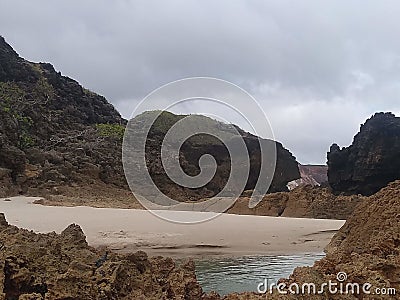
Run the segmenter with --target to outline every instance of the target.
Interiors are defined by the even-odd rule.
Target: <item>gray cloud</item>
[[[259,102],[269,117],[277,139],[290,149],[301,163],[324,163],[329,144],[336,142],[342,145],[350,144],[359,124],[376,111],[393,111],[400,114],[399,98],[400,92],[400,40],[398,36],[400,5],[397,1],[344,0],[332,1],[272,1],[252,0],[230,1],[158,0],[134,1],[122,0],[111,1],[103,0],[72,1],[65,2],[50,0],[27,1],[17,0],[0,0],[0,31],[20,54],[30,60],[52,62],[62,73],[78,80],[85,86],[104,95],[127,117],[141,99],[154,89],[168,82],[190,76],[210,76],[228,80],[248,90]],[[182,111],[202,112],[205,108],[200,104],[182,108]]]

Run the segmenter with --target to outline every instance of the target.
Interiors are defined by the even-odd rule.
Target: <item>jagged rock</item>
[[[388,296],[370,295],[349,295],[325,293],[321,295],[279,295],[276,291],[272,294],[264,295],[253,293],[232,294],[222,297],[215,293],[204,294],[195,278],[193,262],[184,262],[179,268],[172,259],[159,257],[148,259],[146,254],[142,252],[125,255],[111,254],[99,268],[94,263],[103,255],[86,244],[84,236],[78,225],[70,225],[60,236],[54,233],[38,234],[8,225],[3,214],[0,214],[0,239],[4,244],[0,256],[0,282],[3,286],[3,299],[79,299],[201,299],[205,300],[284,299],[353,299],[388,299]],[[280,280],[288,286],[292,283],[314,283],[317,287],[330,280],[337,283],[336,274],[340,272],[347,272],[347,283],[370,283],[373,288],[391,288],[400,289],[399,277],[400,273],[400,181],[396,181],[376,194],[363,200],[346,223],[334,237],[326,250],[328,255],[310,267],[298,267],[289,278]]]
[[[74,224],[70,224],[64,231],[62,231],[60,236],[65,244],[66,245],[74,245],[74,247],[79,247],[84,248],[88,246],[86,239],[86,237],[79,225]]]
[[[17,228],[7,224],[4,214],[0,214],[0,239],[4,244],[0,253],[0,299],[113,299],[151,299],[155,300],[166,299],[201,299],[203,292],[195,277],[193,262],[185,262],[179,267],[173,259],[158,257],[149,259],[144,252],[133,253],[125,255],[109,254],[102,264],[96,266],[95,262],[104,254],[87,245],[85,236],[79,226],[72,224],[61,233],[37,234],[27,230]]]
[[[0,168],[0,179],[4,179],[2,178],[7,177],[11,174],[12,171],[10,169]]]
[[[399,217],[400,205],[400,181],[396,181],[372,196],[361,202],[352,215],[334,237],[326,249],[327,257],[319,261],[312,267],[297,268],[290,277],[289,282],[296,282],[300,283],[309,282],[321,283],[326,282],[330,279],[335,281],[337,272],[345,272],[347,276],[346,283],[370,283],[372,287],[371,292],[376,288],[394,288],[399,292],[400,284],[398,279],[400,275],[400,221]],[[348,299],[389,299],[398,298],[398,296],[380,295],[371,294],[371,295],[362,294],[358,295],[346,295]],[[344,295],[329,295],[329,299],[343,299]],[[321,299],[320,297],[314,296],[306,299]]]
[[[25,168],[26,162],[26,158],[25,153],[16,147],[15,146],[7,145],[2,145],[2,147],[0,147],[0,162],[2,167],[5,168],[10,169],[11,173],[14,177],[23,172]]]
[[[17,194],[18,193],[18,189],[13,182],[12,177],[11,178],[12,171],[9,169],[0,168],[0,197],[6,197],[13,194]]]
[[[347,196],[339,195],[334,195],[328,188],[314,187],[310,185],[301,186],[289,192],[284,192],[267,194],[259,204],[253,208],[248,207],[249,201],[249,197],[245,195],[237,200],[237,201],[228,211],[228,213],[240,214],[290,217],[305,218],[332,219],[346,219],[352,215],[356,206],[365,199],[365,197],[354,195]]]
[[[390,113],[377,113],[362,125],[360,131],[354,138],[353,144],[349,147],[340,149],[338,145],[332,145],[328,156],[328,172],[329,184],[335,192],[341,192],[355,194],[372,195],[391,182],[400,178],[400,118]]]

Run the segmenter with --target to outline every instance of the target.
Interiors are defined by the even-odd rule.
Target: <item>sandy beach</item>
[[[93,246],[105,246],[120,252],[143,250],[152,255],[165,255],[177,257],[211,255],[226,255],[231,256],[280,254],[278,255],[314,252],[322,252],[324,247],[328,244],[334,233],[345,223],[341,220],[329,220],[255,216],[247,216],[223,214],[209,221],[197,224],[177,224],[160,219],[146,210],[81,207],[57,207],[45,206],[32,203],[39,198],[29,197],[12,197],[10,202],[0,198],[0,212],[4,213],[8,222],[13,225],[40,233],[45,233],[53,231],[59,233],[71,223],[79,224],[86,235],[88,243]],[[166,212],[170,214],[202,214],[199,212]]]

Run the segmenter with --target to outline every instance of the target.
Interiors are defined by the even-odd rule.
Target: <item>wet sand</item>
[[[72,223],[80,225],[87,237],[88,243],[93,246],[106,246],[118,252],[127,252],[141,250],[145,251],[151,255],[163,255],[176,257],[218,255],[234,256],[253,255],[285,255],[301,253],[322,252],[336,231],[345,223],[341,220],[331,220],[309,219],[221,214],[212,220],[196,224],[178,224],[163,220],[145,210],[108,208],[43,206],[32,202],[40,198],[28,197],[12,197],[10,202],[0,198],[0,212],[4,213],[8,222],[13,225],[40,233],[44,233],[54,231],[58,233]],[[213,213],[189,212],[176,212],[170,211],[165,213],[172,217],[176,214],[185,217],[199,217],[195,214],[209,214],[210,218]]]

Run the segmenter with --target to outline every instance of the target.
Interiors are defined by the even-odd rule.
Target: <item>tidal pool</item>
[[[257,291],[258,284],[266,279],[271,283],[275,283],[278,279],[289,276],[297,266],[311,266],[315,261],[325,257],[324,253],[305,253],[307,254],[289,255],[259,256],[248,256],[232,258],[222,257],[224,258],[215,258],[199,259],[195,260],[196,266],[196,275],[205,292],[215,291],[222,295],[234,292]]]

